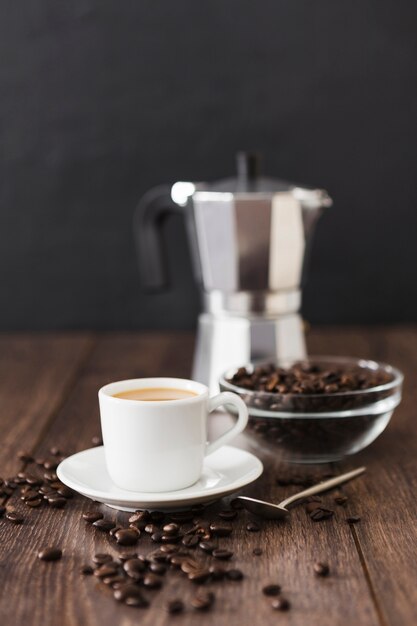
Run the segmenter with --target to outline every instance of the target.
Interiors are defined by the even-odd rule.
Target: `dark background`
[[[415,180],[417,156],[417,102],[416,41],[417,5],[415,0],[350,0],[267,0],[141,0],[117,2],[108,0],[4,2],[0,4],[0,329],[192,327],[199,308],[199,297],[193,282],[184,229],[180,217],[169,219],[164,232],[173,283],[172,292],[154,296],[144,295],[139,284],[132,233],[132,213],[139,197],[152,185],[179,180],[209,180],[233,173],[235,150],[255,148],[264,153],[265,170],[272,175],[328,189],[335,206],[324,215],[317,230],[304,302],[304,315],[313,322],[405,322],[417,320],[417,189]]]

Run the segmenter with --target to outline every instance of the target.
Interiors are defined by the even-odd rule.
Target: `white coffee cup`
[[[185,488],[195,483],[201,476],[204,458],[231,440],[247,426],[248,412],[245,403],[235,393],[223,392],[209,399],[208,387],[195,381],[173,378],[142,378],[111,383],[98,390],[101,422],[106,464],[111,479],[118,486],[127,490],[145,492],[173,491]],[[225,404],[234,406],[238,413],[237,422],[228,430],[212,442],[207,442],[207,414]],[[125,391],[150,388],[172,388],[191,392],[196,395],[173,400],[133,400],[114,396]]]

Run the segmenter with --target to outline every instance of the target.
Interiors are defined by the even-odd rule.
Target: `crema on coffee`
[[[113,394],[113,397],[130,400],[149,401],[158,401],[177,400],[189,398],[197,396],[198,394],[192,391],[176,388],[158,388],[141,388],[129,390]]]

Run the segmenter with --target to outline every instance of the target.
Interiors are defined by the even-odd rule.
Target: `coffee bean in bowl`
[[[305,360],[284,360],[252,364],[229,370],[220,379],[220,390],[236,392],[248,406],[250,416],[249,431],[266,445],[279,449],[283,457],[292,462],[311,463],[334,461],[355,453],[367,446],[379,436],[387,425],[395,408],[400,402],[403,377],[400,371],[386,364],[361,359],[329,357],[311,357]]]

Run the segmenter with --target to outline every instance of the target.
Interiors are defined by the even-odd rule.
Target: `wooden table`
[[[234,564],[245,572],[244,581],[212,584],[217,596],[215,610],[201,615],[188,607],[184,615],[168,616],[163,608],[167,599],[180,596],[188,603],[196,589],[179,574],[168,576],[162,591],[148,592],[153,597],[151,608],[145,610],[126,607],[115,602],[110,591],[91,577],[82,577],[78,569],[99,551],[121,552],[107,538],[82,521],[81,512],[98,506],[77,495],[62,511],[43,507],[31,510],[19,499],[19,489],[8,499],[7,506],[23,513],[26,519],[20,527],[0,518],[0,624],[6,626],[111,626],[141,623],[151,626],[166,624],[254,625],[277,624],[305,625],[411,626],[417,623],[417,520],[416,474],[417,330],[412,328],[340,328],[312,330],[308,337],[310,353],[362,356],[385,360],[401,368],[406,376],[403,400],[386,432],[367,450],[336,466],[339,472],[365,463],[369,473],[342,488],[349,499],[346,509],[338,506],[333,519],[314,524],[301,506],[293,511],[290,522],[264,522],[259,534],[246,531],[247,513],[241,512],[232,537],[222,540],[223,546],[235,546]],[[54,444],[69,453],[90,447],[92,437],[99,434],[97,388],[111,380],[154,375],[189,376],[193,344],[192,334],[132,334],[51,333],[1,335],[0,340],[0,474],[4,479],[25,468],[16,455],[21,448],[37,456],[46,456]],[[295,471],[280,461],[277,455],[261,449],[249,435],[242,435],[237,443],[258,454],[266,465],[264,475],[247,492],[278,501],[297,488],[278,486],[276,479]],[[268,582],[279,582],[292,607],[288,613],[274,612],[260,588]],[[52,543],[63,547],[64,555],[60,562],[46,563],[37,560],[37,550]],[[325,579],[314,576],[312,566],[317,559],[329,562],[332,574]],[[124,524],[128,515],[101,507],[106,515]],[[344,519],[351,514],[361,515],[360,523],[350,526]],[[139,544],[142,551],[150,550],[150,542],[146,536]],[[220,429],[227,417],[215,418],[211,421]],[[262,556],[252,556],[253,547],[262,546]],[[324,466],[308,470],[320,475]]]

